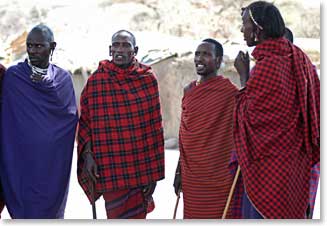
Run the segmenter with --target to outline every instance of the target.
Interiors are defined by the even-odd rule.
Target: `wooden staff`
[[[92,205],[92,209],[93,219],[97,219],[96,208],[95,201],[95,197],[94,192],[95,194],[95,188],[94,190],[95,185],[93,181],[91,179],[91,193]]]
[[[179,189],[178,192],[178,194],[175,206],[174,212],[173,219],[176,219],[176,216],[179,202],[180,198],[181,189]]]
[[[234,179],[232,186],[230,190],[226,205],[223,213],[222,219],[225,219],[229,208],[230,204],[235,188],[240,172],[240,166],[238,165],[237,171],[235,176]]]

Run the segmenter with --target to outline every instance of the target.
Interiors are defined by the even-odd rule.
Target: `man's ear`
[[[138,46],[134,47],[134,55],[137,55],[138,51]]]
[[[111,44],[109,47],[109,56],[112,56]]]
[[[256,27],[255,31],[255,35],[256,39],[255,41],[259,41],[263,40],[263,36],[264,34],[263,30],[262,30],[257,27]]]
[[[50,48],[53,52],[55,50],[56,46],[56,42],[51,42],[50,44]]]
[[[221,65],[223,57],[224,56],[218,56],[216,60],[216,65],[217,69],[219,69]]]

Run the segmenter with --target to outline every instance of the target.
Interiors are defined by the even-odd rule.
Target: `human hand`
[[[97,178],[99,178],[98,170],[97,169],[97,165],[94,159],[93,158],[92,153],[90,151],[86,151],[88,152],[83,153],[84,161],[84,169],[83,169],[90,179],[94,182],[96,182]]]
[[[173,183],[175,193],[178,197],[180,191],[182,190],[182,181],[181,174],[179,173],[177,174],[175,174],[174,183],[174,185]]]
[[[155,183],[151,183],[148,185],[143,187],[143,190],[142,190],[145,197],[147,197],[153,194],[154,191],[156,187],[156,183],[154,182]]]
[[[240,76],[240,81],[242,86],[245,86],[246,83],[249,78],[250,59],[248,52],[244,53],[243,51],[239,51],[239,52],[234,62],[234,66],[236,69]]]

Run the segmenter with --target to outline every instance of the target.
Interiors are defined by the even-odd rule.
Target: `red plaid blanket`
[[[263,42],[256,47],[252,54],[256,60],[256,64],[252,71],[246,87],[238,94],[236,110],[234,116],[234,135],[237,157],[241,167],[245,187],[252,202],[260,213],[266,218],[304,218],[309,198],[309,192],[311,168],[314,164],[320,161],[320,85],[319,79],[312,64],[309,59],[301,50],[284,39],[280,38]]]
[[[97,198],[104,192],[112,190],[116,190],[143,186],[164,178],[164,147],[162,121],[157,80],[150,67],[144,65],[139,63],[135,60],[132,66],[124,70],[114,65],[111,61],[105,60],[100,63],[98,68],[89,78],[86,85],[81,94],[81,113],[79,125],[78,140],[78,181],[88,196],[89,193],[87,176],[83,174],[82,169],[84,162],[80,154],[87,142],[92,142],[92,151],[97,164],[100,177],[97,181],[96,186]]]

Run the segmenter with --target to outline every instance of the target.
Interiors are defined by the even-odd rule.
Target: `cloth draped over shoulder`
[[[76,126],[78,121],[77,109],[71,74],[55,65],[50,64],[48,71],[55,79],[33,83],[30,78],[32,72],[26,61],[8,68],[3,79],[2,94],[1,131],[0,173],[6,205],[11,218],[63,218],[68,190]]]
[[[315,68],[307,56],[300,49],[283,38],[267,40],[256,46],[252,54],[257,62],[251,71],[250,77],[245,88],[241,90],[237,96],[237,103],[234,118],[234,137],[238,161],[240,165],[246,191],[252,203],[264,218],[304,218],[308,205],[311,170],[320,160],[320,83]]]
[[[84,161],[81,155],[86,144],[91,141],[92,152],[97,165],[100,178],[97,179],[95,200],[105,192],[109,191],[139,187],[144,186],[164,178],[164,145],[162,121],[157,80],[151,68],[138,62],[135,58],[132,64],[128,69],[120,69],[115,64],[108,60],[101,61],[98,68],[89,78],[81,94],[81,115],[79,124],[78,143],[78,178],[79,182],[91,202],[90,189],[90,183],[87,176],[83,170]]]
[[[233,123],[233,112],[235,104],[235,96],[238,90],[228,79],[221,76],[216,76],[195,87],[195,81],[191,83],[189,91],[186,91],[182,100],[182,108],[181,121],[179,135],[179,144],[181,160],[182,187],[184,207],[184,218],[213,219],[221,218],[226,204],[228,195],[233,181],[233,176],[229,171],[228,166],[231,152],[234,148],[232,127]],[[229,213],[227,217],[232,217]]]

